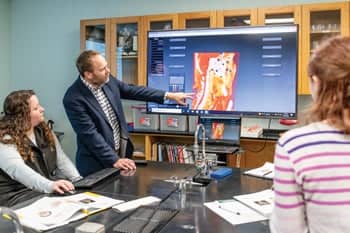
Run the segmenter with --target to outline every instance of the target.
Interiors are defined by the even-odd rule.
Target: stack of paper
[[[33,203],[25,207],[15,211],[19,218],[21,224],[25,226],[39,231],[51,229],[83,218],[89,215],[108,208],[112,206],[123,202],[124,201],[114,199],[89,192],[79,194],[61,197],[44,197]]]
[[[223,218],[227,221],[234,225],[258,221],[267,220],[270,216],[272,212],[274,195],[273,191],[270,189],[258,192],[249,194],[234,196],[234,199],[223,200],[210,202],[204,204],[204,205]]]
[[[254,169],[249,170],[244,172],[244,174],[258,177],[262,178],[273,179],[274,175],[274,164],[269,162],[264,162],[266,163],[262,166]]]

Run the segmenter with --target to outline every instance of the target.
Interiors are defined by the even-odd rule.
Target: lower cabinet
[[[182,153],[186,145],[192,145],[194,141],[193,135],[174,134],[154,133],[130,133],[131,137],[135,147],[135,151],[134,158],[159,161],[159,154],[160,151],[158,145],[171,145],[170,147],[175,157],[180,153]],[[267,161],[272,163],[275,149],[276,140],[268,139],[263,139],[241,138],[241,149],[238,153],[232,154],[220,155],[218,160],[225,162],[227,166],[232,167],[249,168],[253,168],[261,166]],[[182,159],[174,159],[173,162],[182,162]],[[168,161],[170,159],[162,157],[160,160]]]

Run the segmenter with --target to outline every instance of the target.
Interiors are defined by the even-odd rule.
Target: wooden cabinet
[[[254,9],[247,9],[227,10],[218,10],[217,13],[217,27],[225,27],[240,26],[244,26],[257,25],[258,21],[257,20],[258,13],[258,9],[252,8]]]
[[[96,50],[105,56],[106,60],[109,61],[110,57],[110,19],[93,19],[91,20],[82,20],[80,23],[80,50],[82,51],[87,49],[90,50]]]
[[[131,133],[131,138],[132,138],[135,149],[136,150],[143,152],[145,155],[145,159],[147,160],[151,160],[152,148],[151,148],[153,143],[160,142],[170,144],[193,144],[194,139],[193,135],[169,134],[157,133]]]
[[[316,4],[310,4],[302,6],[302,15],[303,15],[301,24],[302,36],[302,41],[300,49],[301,51],[301,90],[300,94],[310,94],[309,85],[309,78],[307,74],[307,67],[309,60],[310,56],[312,52],[319,44],[323,40],[327,38],[338,34],[345,35],[349,35],[349,2],[340,2],[338,3]]]
[[[290,6],[244,9],[224,10],[183,13],[153,15],[86,20],[81,21],[80,39],[81,49],[95,49],[104,54],[110,66],[112,74],[126,82],[133,84],[146,85],[147,66],[147,31],[152,30],[161,30],[195,28],[203,28],[226,27],[250,25],[299,24],[298,94],[310,94],[307,73],[307,66],[311,53],[319,44],[322,39],[338,34],[349,35],[350,28],[349,21],[349,2],[310,4]],[[240,158],[240,166],[250,168],[260,166],[266,161],[273,161],[275,141],[268,141],[249,139],[242,139],[242,147],[246,150]],[[137,149],[145,152],[146,159],[150,159],[152,144],[156,141],[171,141],[176,143],[193,144],[193,136],[161,134],[131,133],[132,137]],[[227,163],[232,166],[237,163],[237,156],[228,156]]]
[[[132,84],[143,84],[139,77],[143,77],[144,75],[142,67],[143,63],[141,58],[144,52],[142,44],[145,38],[140,39],[140,28],[142,28],[141,23],[141,17],[123,17],[119,18],[98,19],[86,20],[81,20],[80,25],[80,45],[81,51],[88,49],[98,50],[106,59],[113,75],[117,78],[122,80],[127,83]]]
[[[274,154],[275,152],[276,140],[269,140],[253,139],[245,138],[241,140],[241,146],[243,150],[240,161],[240,166],[243,168],[253,168],[261,166],[267,161],[269,162],[273,162]]]
[[[178,25],[179,29],[194,28],[212,28],[216,27],[216,11],[206,11],[204,12],[199,12],[183,13],[179,13],[178,16]]]
[[[249,168],[253,168],[258,167],[263,165],[266,161],[273,162],[273,158],[275,150],[276,140],[269,140],[242,138],[241,143],[242,153],[238,154],[226,155],[226,160],[227,166],[234,167]],[[131,135],[136,151],[143,151],[146,160],[151,160],[152,150],[152,146],[154,143],[161,142],[167,144],[175,144],[192,145],[194,141],[193,135],[168,134],[156,133],[131,133]]]

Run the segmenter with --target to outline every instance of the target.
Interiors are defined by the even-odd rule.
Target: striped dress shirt
[[[84,78],[80,77],[82,81],[88,88],[93,94],[97,101],[101,107],[113,131],[113,134],[115,146],[114,150],[118,151],[120,147],[120,128],[119,121],[110,103],[103,90],[102,89],[103,85],[102,85],[98,87],[93,86],[84,79]],[[106,84],[109,80],[109,78],[106,82]]]
[[[303,127],[291,130],[284,134],[278,142],[274,158],[275,170],[274,186],[275,198],[274,208],[270,221],[270,228],[272,233],[350,233],[350,135],[344,133],[322,122],[316,122]]]

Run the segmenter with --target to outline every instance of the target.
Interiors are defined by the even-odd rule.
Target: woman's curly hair
[[[4,116],[0,120],[0,142],[6,144],[15,144],[18,151],[24,160],[33,160],[33,153],[30,145],[30,141],[26,134],[31,128],[30,108],[29,99],[36,93],[32,90],[19,90],[11,93],[6,97],[4,102],[3,111]],[[55,143],[54,138],[50,129],[46,123],[42,121],[37,127],[43,128],[46,139],[49,146],[54,147]]]

